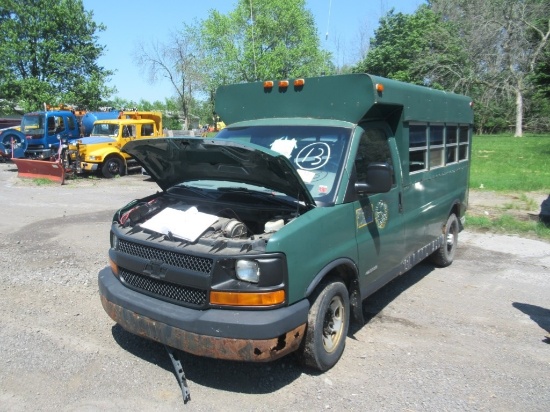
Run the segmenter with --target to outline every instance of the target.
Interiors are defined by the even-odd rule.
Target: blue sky
[[[145,73],[133,63],[132,55],[139,41],[149,43],[156,41],[167,43],[170,38],[170,32],[180,29],[183,22],[191,23],[205,19],[209,10],[214,9],[222,13],[227,13],[235,8],[238,0],[204,0],[200,1],[178,0],[157,0],[153,1],[137,0],[129,1],[83,0],[85,9],[93,12],[95,22],[104,24],[107,29],[99,34],[99,44],[107,46],[104,55],[98,63],[107,69],[117,71],[108,85],[117,87],[118,92],[114,95],[136,102],[143,98],[148,101],[163,100],[174,95],[173,87],[166,81],[160,81],[154,84],[150,84]],[[306,6],[313,14],[319,35],[321,47],[332,52],[337,59],[336,64],[353,63],[359,46],[359,33],[364,27],[370,38],[381,16],[394,7],[397,12],[413,13],[424,0],[306,0]]]

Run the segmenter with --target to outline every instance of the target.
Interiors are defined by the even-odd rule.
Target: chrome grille
[[[203,306],[206,304],[206,291],[198,289],[166,282],[138,274],[121,268],[119,273],[123,282],[137,289],[165,298],[182,303]]]
[[[212,269],[213,262],[212,259],[205,258],[179,253],[159,249],[127,241],[120,239],[118,243],[118,250],[124,253],[150,260],[158,260],[164,262],[169,265],[202,273],[209,274]]]

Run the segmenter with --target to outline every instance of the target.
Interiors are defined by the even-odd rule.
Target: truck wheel
[[[102,173],[105,178],[112,178],[118,175],[123,176],[124,174],[124,165],[121,159],[117,157],[108,157],[104,162],[101,169]]]
[[[453,261],[458,241],[459,223],[455,214],[454,213],[449,216],[444,229],[444,244],[432,254],[431,259],[437,266],[444,267],[449,266]]]
[[[305,342],[302,351],[303,362],[307,365],[321,371],[326,371],[336,364],[343,352],[349,325],[349,295],[346,287],[340,280],[320,285],[315,293],[313,302],[309,312]]]

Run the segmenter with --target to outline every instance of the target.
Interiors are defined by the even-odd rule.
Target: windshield
[[[117,137],[118,135],[119,129],[119,125],[113,124],[100,123],[96,123],[93,127],[91,134],[91,136],[104,136]]]
[[[288,158],[300,176],[316,202],[320,204],[333,203],[338,187],[339,177],[343,169],[351,133],[351,128],[318,126],[253,126],[238,128],[228,127],[219,132],[215,139],[229,139],[242,142],[252,143],[277,152]]]
[[[21,132],[26,135],[37,136],[44,135],[44,131],[45,115],[43,114],[29,114],[23,116],[21,124]]]

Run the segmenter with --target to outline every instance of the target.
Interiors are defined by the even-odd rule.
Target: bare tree
[[[181,107],[184,121],[184,129],[188,129],[190,122],[190,108],[194,93],[198,90],[201,77],[199,70],[197,70],[197,53],[196,42],[192,35],[190,30],[185,29],[180,32],[172,32],[170,35],[171,40],[166,44],[158,42],[153,42],[148,45],[144,43],[139,43],[134,54],[138,65],[145,70],[151,83],[154,83],[165,77],[171,84],[181,103]]]
[[[515,103],[515,136],[519,137],[523,135],[524,98],[533,87],[530,77],[549,43],[550,35],[550,2],[537,0],[432,0],[431,4],[435,12],[441,14],[445,20],[454,22],[464,43],[464,49],[472,70],[463,70],[454,74],[462,78],[457,80],[479,85],[499,91],[501,96],[513,99]]]

